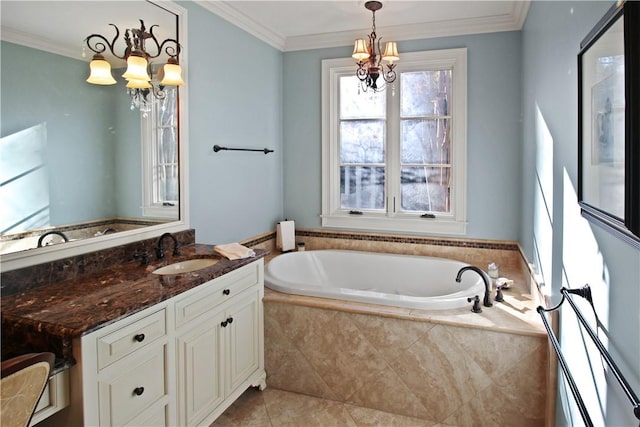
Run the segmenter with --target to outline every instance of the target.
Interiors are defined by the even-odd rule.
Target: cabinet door
[[[177,339],[178,353],[179,420],[181,425],[196,425],[224,400],[223,374],[220,347],[222,342],[224,329],[221,325],[225,318],[222,312],[210,318],[205,320],[189,329],[189,331]]]
[[[226,310],[227,320],[232,319],[234,320],[225,327],[228,338],[226,351],[228,360],[227,371],[228,376],[226,393],[227,395],[246,380],[253,372],[259,368],[259,347],[260,343],[259,300],[257,290],[251,290],[236,297],[236,301]]]

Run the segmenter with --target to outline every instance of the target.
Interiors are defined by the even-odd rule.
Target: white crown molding
[[[194,2],[209,11],[217,15],[223,19],[236,26],[277,49],[283,51],[285,47],[285,37],[258,23],[232,6],[229,1],[205,0],[194,0]]]
[[[530,0],[514,1],[511,13],[478,18],[439,21],[437,22],[385,27],[379,27],[378,32],[385,34],[385,39],[392,39],[397,41],[423,39],[450,36],[521,30],[530,6]],[[275,48],[284,52],[302,50],[346,46],[350,44],[355,39],[369,33],[370,29],[359,30],[286,37],[258,23],[245,14],[239,11],[233,6],[231,1],[207,0],[194,0],[199,5]]]
[[[59,45],[48,40],[31,34],[10,28],[2,28],[1,35],[1,40],[24,46],[48,52],[68,57],[79,60],[89,61],[92,57],[84,58],[82,56],[82,49],[79,47],[75,49]]]
[[[530,1],[515,1],[512,13],[492,16],[464,19],[446,20],[427,23],[400,25],[396,26],[378,27],[378,34],[384,34],[386,40],[393,40],[398,41],[423,39],[452,36],[521,30],[530,6]],[[352,43],[352,40],[363,37],[370,32],[370,28],[361,30],[299,36],[287,38],[283,52],[291,51],[346,46]]]

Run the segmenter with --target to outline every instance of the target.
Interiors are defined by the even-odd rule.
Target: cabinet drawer
[[[97,342],[98,362],[98,368],[102,369],[106,367],[127,355],[152,343],[157,339],[164,336],[166,332],[165,310],[161,310],[144,318],[134,322],[102,337],[98,338]]]
[[[144,358],[138,356],[132,360],[123,361],[117,375],[99,381],[100,425],[107,425],[120,426],[126,424],[167,394],[165,377],[166,363],[166,345],[148,348]]]
[[[175,304],[175,315],[176,327],[179,327],[203,314],[207,312],[217,305],[228,300],[235,295],[259,282],[260,262],[254,262],[229,273],[203,285],[195,292],[179,300]]]

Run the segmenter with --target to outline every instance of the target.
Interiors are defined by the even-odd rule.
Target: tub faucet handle
[[[473,302],[474,303],[471,311],[475,313],[479,313],[482,312],[482,309],[480,305],[480,299],[478,295],[474,296],[476,297],[471,297],[467,298],[468,303],[469,302]]]
[[[494,299],[495,302],[503,302],[504,300],[503,294],[502,291],[502,286],[497,286],[497,290],[496,295]]]

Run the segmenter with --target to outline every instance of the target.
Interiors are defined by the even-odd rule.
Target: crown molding
[[[530,0],[514,2],[514,6],[511,13],[484,17],[438,21],[427,23],[400,25],[396,26],[378,27],[378,34],[385,34],[385,39],[399,41],[423,39],[452,36],[521,30],[527,15],[530,5]],[[370,32],[370,28],[359,30],[299,36],[287,38],[283,51],[291,51],[346,46],[356,39],[361,38]]]
[[[194,2],[209,11],[223,19],[245,31],[275,48],[281,51],[284,51],[286,41],[284,36],[267,28],[236,9],[232,6],[230,1],[204,0],[195,0]]]
[[[2,40],[16,44],[68,57],[78,60],[88,61],[91,59],[83,58],[82,55],[82,51],[79,47],[78,49],[70,48],[54,43],[49,40],[24,32],[10,28],[2,28],[1,37]]]
[[[514,1],[511,13],[506,14],[467,19],[446,20],[428,23],[383,27],[378,28],[378,33],[384,33],[386,39],[393,39],[397,41],[422,39],[451,36],[521,30],[530,6],[530,0]],[[370,29],[359,30],[286,37],[258,23],[246,15],[234,8],[231,1],[205,0],[194,0],[199,5],[275,48],[284,52],[302,50],[345,46],[350,45],[353,40],[369,33]]]

